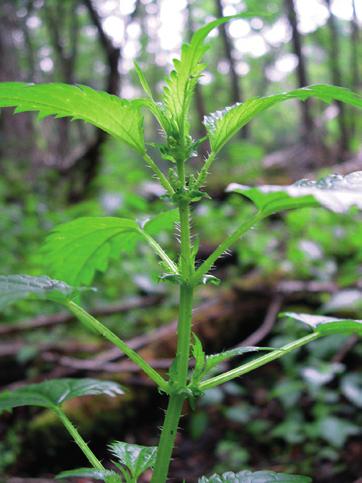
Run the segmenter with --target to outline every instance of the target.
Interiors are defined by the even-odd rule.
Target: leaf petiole
[[[204,381],[199,384],[199,389],[202,391],[215,387],[252,371],[272,361],[277,359],[298,348],[322,336],[318,332],[314,332],[306,336],[290,343],[280,348],[233,369],[224,373]]]
[[[98,459],[91,450],[76,428],[59,406],[54,406],[53,409],[56,414],[59,418],[75,442],[81,450],[93,467],[96,469],[104,471],[105,469],[101,462]]]
[[[67,301],[65,305],[87,328],[93,329],[116,346],[133,362],[142,369],[145,374],[147,374],[150,379],[154,381],[159,388],[168,394],[168,385],[165,379],[136,352],[132,349],[121,339],[108,328],[73,301]]]

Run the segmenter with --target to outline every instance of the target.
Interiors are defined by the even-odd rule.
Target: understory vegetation
[[[5,2],[0,15],[0,52],[6,44],[14,56],[0,58],[0,119],[2,176],[0,180],[1,223],[0,333],[0,481],[13,482],[20,478],[58,478],[66,481],[243,483],[294,482],[356,482],[361,473],[362,376],[359,370],[362,298],[361,274],[362,246],[361,82],[358,9],[352,0],[347,20],[335,1],[321,1],[317,24],[306,26],[308,17],[295,0],[273,1],[262,11],[258,2],[244,0],[240,14],[233,2],[183,2],[178,13],[185,22],[182,47],[163,50],[162,28],[157,32],[156,21],[165,22],[166,1],[105,2],[75,0],[56,2]],[[123,28],[123,38],[114,27]]]

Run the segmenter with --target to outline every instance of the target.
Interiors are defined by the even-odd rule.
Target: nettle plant
[[[166,482],[178,426],[185,401],[189,400],[191,409],[205,391],[250,372],[326,335],[362,333],[362,320],[345,320],[315,315],[290,313],[284,315],[306,324],[311,330],[307,335],[280,348],[244,347],[206,356],[201,342],[192,331],[193,293],[202,284],[219,282],[210,272],[216,261],[260,221],[281,211],[314,206],[320,206],[338,213],[347,212],[351,206],[362,208],[362,171],[343,176],[333,175],[319,181],[302,180],[290,186],[261,186],[256,188],[235,184],[229,186],[227,191],[239,193],[254,203],[256,213],[230,233],[206,260],[197,264],[198,241],[191,228],[191,207],[207,196],[206,183],[208,174],[220,150],[240,129],[258,114],[278,103],[293,99],[304,101],[313,97],[328,103],[334,100],[362,108],[362,98],[347,89],[329,85],[314,85],[266,97],[253,98],[218,111],[206,117],[204,123],[210,145],[210,153],[199,172],[194,171],[189,163],[203,139],[195,140],[191,137],[188,117],[195,86],[205,66],[201,61],[207,47],[205,40],[214,28],[237,17],[253,17],[252,13],[216,19],[195,32],[189,44],[183,44],[180,59],[174,61],[174,69],[167,78],[160,102],[155,101],[149,85],[140,67],[134,66],[147,97],[142,99],[126,100],[87,87],[62,84],[30,85],[10,82],[0,84],[0,107],[17,107],[15,112],[38,111],[41,118],[51,115],[86,121],[126,143],[140,154],[166,191],[163,198],[168,209],[142,225],[131,219],[112,217],[84,217],[58,226],[47,238],[43,251],[49,276],[10,275],[0,277],[0,305],[4,305],[29,296],[50,300],[67,307],[86,328],[97,332],[117,347],[151,379],[168,400],[168,404],[158,446],[147,447],[115,441],[109,447],[114,464],[105,465],[96,457],[62,409],[61,404],[74,397],[96,394],[119,395],[124,391],[117,383],[91,379],[66,379],[52,380],[0,393],[0,411],[30,405],[51,409],[56,413],[87,459],[91,467],[62,472],[57,478],[88,477],[112,483],[124,481],[134,483],[145,470],[153,468],[152,483]],[[158,372],[123,340],[78,304],[80,291],[91,284],[96,271],[104,271],[111,260],[142,242],[148,244],[161,260],[160,279],[179,285],[179,310],[176,357],[166,376]],[[310,477],[262,471],[245,471],[200,477],[199,482],[309,482]],[[178,260],[173,260],[154,238],[161,229],[173,227],[176,221],[180,226],[180,247]],[[164,144],[145,143],[142,111],[145,107],[157,120],[164,135]],[[220,364],[227,359],[264,350],[262,355],[225,372],[220,372]],[[147,150],[149,146],[158,148],[161,158],[171,164],[168,173],[163,172]],[[195,362],[191,370],[191,358]]]

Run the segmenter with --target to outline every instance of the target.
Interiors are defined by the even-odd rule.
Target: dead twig
[[[67,312],[60,312],[60,313],[49,315],[42,315],[32,319],[10,324],[4,324],[0,325],[0,336],[6,336],[37,329],[47,328],[61,324],[69,323],[74,320],[74,315]],[[92,315],[97,316],[106,316],[118,313],[124,313],[139,308],[144,308],[156,305],[162,300],[162,296],[158,295],[151,296],[134,297],[118,304],[95,308],[91,312]]]

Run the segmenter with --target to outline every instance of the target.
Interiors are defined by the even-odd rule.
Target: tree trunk
[[[359,92],[361,88],[361,83],[359,67],[359,39],[360,35],[356,7],[355,0],[352,0],[353,15],[351,20],[350,29],[351,27],[350,36],[350,43],[351,49],[350,54],[351,76],[351,87],[355,92]],[[356,126],[356,112],[353,108],[351,114],[351,120],[350,127],[352,136],[354,135]]]
[[[232,54],[232,45],[226,29],[225,25],[221,25],[220,28],[221,34],[223,41],[225,56],[227,60],[229,65],[230,84],[231,92],[230,90],[231,103],[242,102],[243,96],[240,80],[237,74],[235,65],[235,61]],[[216,10],[216,14],[218,18],[223,17],[223,9],[222,0],[215,0]],[[245,125],[240,132],[240,139],[247,139],[249,136],[249,125]]]
[[[302,37],[298,31],[297,16],[295,8],[294,0],[284,0],[286,10],[288,19],[292,32],[292,41],[293,53],[297,56],[298,62],[296,71],[298,87],[303,87],[309,84],[308,79],[305,60],[302,49]],[[298,103],[300,104],[302,124],[302,139],[310,142],[310,136],[314,130],[312,113],[310,112],[311,104],[309,100]]]
[[[337,27],[336,19],[331,9],[331,0],[325,0],[325,3],[328,9],[329,15],[328,20],[328,24],[330,36],[329,47],[329,62],[331,78],[334,85],[342,85],[342,76],[339,62],[340,58],[340,50],[338,26]],[[338,155],[342,161],[348,153],[349,141],[349,134],[346,121],[346,110],[344,104],[338,101],[336,103],[339,110],[338,122],[340,135]]]
[[[198,118],[197,129],[197,135],[199,139],[205,136],[206,134],[203,124],[204,118],[206,114],[205,104],[203,95],[199,84],[197,84],[195,88],[195,100],[196,110]],[[193,20],[191,0],[187,1],[187,9],[188,13],[187,18],[188,37],[190,41],[195,29]],[[206,157],[208,152],[208,148],[204,143],[200,145],[199,152],[202,158]]]

